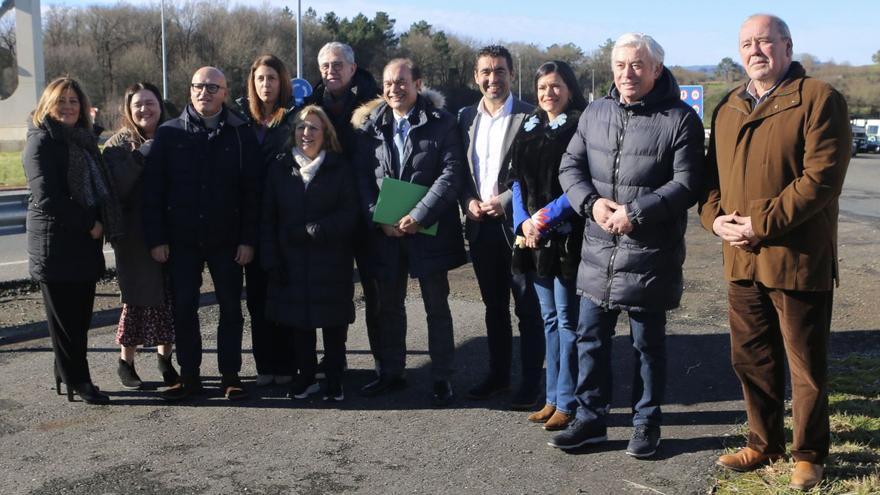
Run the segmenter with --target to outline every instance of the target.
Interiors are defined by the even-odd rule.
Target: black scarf
[[[73,127],[61,126],[63,141],[68,145],[68,164],[67,179],[69,191],[74,201],[85,208],[97,207],[100,212],[100,219],[103,225],[104,236],[107,241],[112,241],[123,234],[122,211],[116,194],[109,179],[109,174],[98,148],[96,138],[93,133],[83,127]]]

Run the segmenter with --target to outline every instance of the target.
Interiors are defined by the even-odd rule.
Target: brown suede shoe
[[[544,423],[548,421],[552,416],[556,409],[555,406],[549,404],[545,404],[543,408],[539,411],[533,413],[528,416],[528,421],[536,423]]]
[[[746,447],[733,454],[728,454],[720,456],[716,462],[716,465],[739,472],[751,471],[758,468],[776,461],[782,457],[782,454],[763,454],[749,447]]]
[[[811,489],[815,486],[822,480],[824,469],[823,464],[816,464],[805,461],[797,461],[793,470],[789,486],[790,488],[807,491]]]
[[[556,431],[563,430],[567,428],[569,423],[573,420],[573,416],[568,414],[563,413],[558,410],[556,410],[550,418],[545,422],[543,429],[550,431]]]

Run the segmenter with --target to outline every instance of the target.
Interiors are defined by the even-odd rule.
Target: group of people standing
[[[466,263],[465,238],[484,305],[488,350],[488,373],[465,394],[473,401],[510,393],[513,345],[510,296],[519,325],[521,374],[509,405],[556,434],[548,444],[566,450],[604,441],[611,401],[611,342],[619,315],[627,311],[633,350],[632,436],[626,454],[647,458],[658,450],[666,377],[666,311],[678,307],[682,294],[687,210],[699,201],[702,224],[724,241],[724,266],[729,285],[732,361],[745,393],[750,429],[748,447],[717,462],[733,470],[751,470],[784,455],[784,355],[792,367],[794,424],[794,488],[809,488],[819,482],[829,443],[826,362],[836,255],[837,202],[849,157],[846,101],[829,85],[809,78],[792,58],[791,32],[780,18],[763,14],[749,17],[741,27],[739,51],[750,80],[723,99],[716,112],[707,155],[700,117],[680,100],[676,79],[664,65],[664,49],[650,36],[632,32],[618,38],[611,53],[614,83],[607,95],[587,106],[573,70],[563,61],[544,62],[533,77],[537,108],[519,100],[509,91],[514,73],[511,55],[503,46],[489,45],[476,53],[474,78],[483,98],[455,116],[444,110],[443,95],[426,87],[416,63],[403,57],[387,62],[379,87],[345,44],[330,42],[317,54],[322,80],[305,106],[293,106],[288,71],[274,55],[256,58],[237,110],[226,106],[228,85],[221,70],[205,66],[193,75],[189,103],[179,117],[167,120],[158,89],[144,82],[125,91],[123,127],[99,153],[85,95],[76,81],[63,77],[49,84],[34,114],[23,161],[32,193],[28,216],[31,275],[41,283],[56,360],[56,381],[87,402],[102,404],[110,400],[90,380],[85,350],[96,280],[103,269],[102,238],[114,245],[124,306],[116,340],[122,346],[118,373],[126,389],[142,386],[134,367],[135,346],[157,346],[165,399],[181,400],[201,392],[202,346],[198,315],[203,268],[210,270],[220,314],[216,340],[222,392],[230,400],[248,397],[240,378],[242,329],[241,288],[245,277],[258,385],[289,385],[291,398],[303,399],[322,390],[328,401],[342,401],[347,329],[355,319],[352,278],[355,259],[366,305],[366,326],[377,377],[359,391],[367,398],[405,388],[407,279],[417,278],[427,317],[433,405],[445,406],[453,402],[454,339],[447,272]],[[385,178],[424,186],[426,194],[393,225],[372,221]],[[324,359],[316,357],[316,328],[323,330]],[[180,374],[171,365],[171,344],[176,345]]]

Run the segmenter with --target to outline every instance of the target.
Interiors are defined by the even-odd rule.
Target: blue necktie
[[[400,177],[402,170],[404,157],[405,135],[407,121],[405,118],[398,120],[395,127],[394,142],[398,156],[398,177]]]

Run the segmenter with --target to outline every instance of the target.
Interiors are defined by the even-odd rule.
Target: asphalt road
[[[744,420],[740,388],[730,368],[726,300],[718,240],[701,229],[692,215],[687,237],[686,286],[681,308],[668,313],[668,384],[664,412],[663,441],[655,459],[638,461],[623,454],[631,429],[629,404],[632,357],[625,318],[620,320],[614,340],[614,388],[608,442],[569,454],[546,446],[550,434],[525,420],[526,413],[507,410],[505,396],[482,402],[465,400],[462,395],[487,369],[483,309],[470,265],[450,273],[450,300],[455,326],[457,372],[452,379],[458,398],[449,410],[430,408],[430,379],[425,322],[416,284],[409,291],[408,388],[393,395],[370,399],[359,398],[355,390],[372,378],[372,362],[366,341],[362,306],[349,332],[345,403],[328,406],[319,399],[291,402],[280,388],[255,389],[249,331],[245,329],[242,373],[254,397],[248,402],[232,405],[219,395],[215,332],[218,314],[208,286],[200,313],[205,349],[202,371],[209,391],[205,397],[181,405],[167,405],[152,391],[124,391],[116,379],[115,321],[118,317],[118,292],[113,282],[100,285],[88,356],[94,381],[112,396],[109,407],[67,402],[53,390],[51,344],[45,336],[40,295],[32,292],[0,292],[0,493],[5,494],[325,494],[349,493],[626,494],[707,494],[714,471],[714,461],[726,445],[743,445],[740,426]],[[845,188],[840,227],[841,288],[836,292],[831,352],[835,355],[880,348],[880,309],[876,279],[880,269],[880,216],[875,199],[880,191],[880,156],[855,159]],[[155,385],[158,378],[152,353],[142,352],[137,360],[141,377]]]

